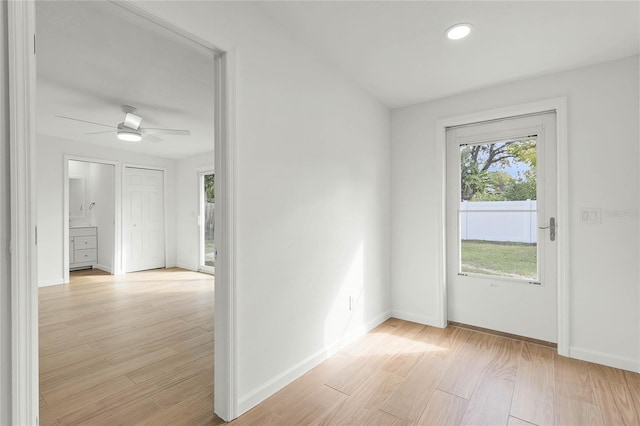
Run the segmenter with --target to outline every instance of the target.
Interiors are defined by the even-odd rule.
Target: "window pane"
[[[528,137],[520,140],[462,146],[460,147],[461,169],[461,194],[459,224],[460,246],[460,272],[517,278],[537,281],[537,250],[536,137]]]

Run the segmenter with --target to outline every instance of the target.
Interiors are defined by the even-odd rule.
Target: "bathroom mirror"
[[[86,209],[86,189],[85,179],[81,177],[69,177],[69,218],[72,219],[85,217]]]

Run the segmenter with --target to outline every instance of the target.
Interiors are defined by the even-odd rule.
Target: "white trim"
[[[64,280],[58,278],[58,279],[38,280],[38,287],[45,287],[57,285],[61,285],[65,284]]]
[[[95,264],[94,267],[94,269],[98,269],[102,271],[106,272],[110,274],[112,274],[112,268],[106,267],[108,266],[97,264]]]
[[[237,378],[238,354],[236,280],[237,273],[236,256],[236,183],[235,124],[235,51],[231,50],[215,58],[216,98],[214,167],[217,179],[217,207],[214,212],[218,231],[215,235],[215,243],[219,254],[216,260],[217,275],[215,281],[215,320],[214,339],[216,343],[214,387],[214,412],[225,421],[230,421],[237,417],[239,412],[239,403],[237,389]]]
[[[204,265],[200,265],[197,270],[197,272],[205,273],[206,274],[215,275],[215,267],[208,266]]]
[[[391,317],[402,320],[430,326],[434,327],[443,328],[441,324],[440,318],[432,316],[427,316],[420,314],[411,313],[402,311],[395,310],[391,310]]]
[[[446,128],[456,126],[548,111],[556,111],[557,151],[557,210],[558,226],[557,230],[558,254],[558,291],[557,300],[558,318],[557,326],[558,332],[557,341],[559,355],[569,356],[570,328],[569,284],[570,280],[569,259],[569,225],[570,221],[569,206],[569,166],[567,128],[567,97],[559,97],[529,103],[440,119],[436,122],[436,170],[439,181],[437,199],[439,207],[438,212],[438,250],[439,278],[437,295],[438,301],[438,324],[444,328],[447,323],[447,287],[446,262]]]
[[[124,9],[165,29],[174,33],[195,44],[199,47],[212,52],[216,55],[221,55],[225,52],[206,40],[201,38],[190,32],[184,30],[178,26],[132,3],[132,0],[107,0],[111,3]]]
[[[621,369],[630,371],[637,372],[640,367],[640,363],[638,359],[621,357],[612,354],[575,347],[571,347],[569,351],[569,356],[573,358]]]
[[[70,283],[69,266],[69,165],[69,160],[110,165],[114,166],[114,221],[113,268],[101,269],[113,274],[122,274],[121,249],[121,201],[122,194],[121,177],[121,163],[118,161],[105,160],[100,158],[78,156],[71,154],[64,154],[63,159],[63,245],[63,283]]]
[[[343,338],[326,346],[295,365],[259,386],[239,399],[239,416],[249,410],[279,390],[283,388],[340,350],[367,333],[391,317],[391,312],[387,311],[379,315],[351,332]]]
[[[37,268],[36,228],[37,222],[35,179],[35,69],[34,41],[35,37],[35,3],[31,1],[10,1],[8,6],[9,100],[11,219],[11,268],[12,340],[11,344],[12,358],[12,425],[33,425],[38,423],[39,392],[38,373],[38,331]]]
[[[182,263],[177,263],[175,266],[175,267],[191,271],[198,272],[198,267],[193,265],[189,265]]]

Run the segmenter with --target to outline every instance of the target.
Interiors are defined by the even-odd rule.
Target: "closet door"
[[[162,170],[157,170],[128,167],[124,170],[123,212],[123,256],[125,272],[131,272],[165,267],[164,212],[164,175]]]

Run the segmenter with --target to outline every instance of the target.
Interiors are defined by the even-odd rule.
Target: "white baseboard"
[[[638,360],[631,358],[625,358],[610,354],[576,347],[570,347],[569,352],[570,357],[599,364],[630,371],[639,372],[640,366]]]
[[[197,272],[198,270],[198,266],[196,265],[189,265],[182,263],[177,263],[175,266],[175,267],[183,269]]]
[[[58,279],[39,280],[38,283],[38,287],[44,287],[64,284],[64,279],[62,278],[56,278]]]
[[[112,274],[112,268],[110,268],[106,266],[98,264],[94,265],[94,268],[101,270],[110,274]]]
[[[311,355],[302,361],[245,395],[239,398],[238,407],[238,416],[239,416],[251,409],[270,396],[310,370],[334,354],[339,350],[376,327],[383,322],[390,318],[390,312],[388,311],[379,315],[361,326],[341,339],[327,346],[321,350]]]
[[[391,310],[391,317],[403,320],[417,323],[430,326],[442,328],[439,320],[434,317],[411,313],[395,310]]]

